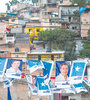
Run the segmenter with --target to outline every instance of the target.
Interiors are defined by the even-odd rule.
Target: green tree
[[[20,2],[22,3],[27,0],[22,0]]]
[[[76,58],[75,53],[75,44],[76,46],[74,39],[78,34],[78,33],[65,29],[55,28],[57,29],[51,30],[47,30],[43,31],[38,34],[39,38],[39,40],[44,40],[42,41],[49,42],[51,44],[51,48],[57,50],[65,50],[65,60],[72,60]]]
[[[90,5],[90,1],[89,1],[85,4]]]
[[[81,41],[83,42],[83,48],[85,49],[81,50],[80,51],[80,56],[82,57],[86,57],[90,58],[90,28],[88,31],[88,38],[87,36],[86,40]]]
[[[10,6],[9,3],[4,4],[7,6],[7,10],[10,10]]]
[[[86,5],[86,0],[73,0],[72,3],[73,4],[78,4],[80,8],[81,7],[85,7]]]
[[[9,2],[5,4],[7,6],[7,10],[10,10],[10,6],[15,5],[20,2],[17,0],[11,0],[13,1],[9,1]]]
[[[15,5],[20,2],[17,0],[11,0],[13,1],[9,1],[10,5]]]
[[[78,10],[77,10],[75,11],[74,12],[74,18],[73,16],[74,20],[77,20],[77,22],[80,22],[80,14]]]

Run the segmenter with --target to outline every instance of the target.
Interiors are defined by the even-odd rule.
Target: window
[[[0,51],[0,53],[4,53],[4,51]]]
[[[69,26],[67,26],[67,29],[69,29]]]
[[[33,55],[32,54],[31,59],[35,59],[35,56]]]
[[[37,32],[40,32],[40,29],[37,29]]]
[[[29,29],[29,33],[32,33],[32,29]]]
[[[41,56],[39,54],[38,59],[39,60],[41,60]]]
[[[59,57],[60,59],[60,55],[55,55],[54,57],[58,59]]]
[[[76,29],[77,29],[76,25],[75,28]]]
[[[44,22],[47,23],[47,19],[46,18]]]
[[[72,27],[73,30],[76,28]]]
[[[3,40],[3,38],[0,38],[0,40]]]
[[[51,60],[54,60],[54,55],[51,55]]]
[[[19,52],[19,48],[15,48],[15,52]]]
[[[16,21],[14,20],[16,19],[12,19],[12,22]]]
[[[69,17],[69,22],[71,22],[71,17]]]

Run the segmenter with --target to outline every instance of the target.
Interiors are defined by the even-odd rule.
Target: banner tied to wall
[[[83,80],[84,75],[86,67],[87,62],[86,61],[82,61],[78,60],[72,62],[70,61],[43,61],[31,60],[27,60],[27,63],[29,67],[28,69],[30,72],[30,74],[22,73],[22,66],[23,62],[22,60],[12,59],[0,58],[0,82],[3,82],[4,88],[7,88],[13,85],[13,81],[16,79],[21,79],[21,76],[24,75],[28,84],[29,89],[33,95],[37,95],[41,96],[50,95],[54,93],[63,93],[67,95],[68,94],[72,94],[79,93],[84,91],[85,92],[89,92],[90,90],[90,82],[87,80]],[[37,75],[36,72],[38,70],[42,69],[42,75]],[[33,72],[35,72],[35,75],[32,75]],[[55,75],[51,76],[55,73]],[[22,78],[24,78],[23,76]]]

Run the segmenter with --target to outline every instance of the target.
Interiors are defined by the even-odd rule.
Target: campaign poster
[[[86,91],[90,92],[90,82],[87,80],[83,80],[82,85],[83,83],[83,86],[88,90]]]
[[[55,85],[55,77],[50,77],[49,86],[52,94],[53,93],[61,93],[61,89],[57,88]]]
[[[86,88],[84,87],[82,83],[77,83],[79,84],[73,84],[72,86],[74,89],[76,93],[87,92]]]
[[[22,60],[12,59],[8,59],[5,72],[6,77],[11,78],[21,79],[22,65],[23,64]]]
[[[50,88],[48,83],[45,83],[44,78],[42,77],[37,77],[38,90],[38,95],[41,96],[51,95],[51,93]]]
[[[82,82],[83,80],[84,75],[86,67],[86,62],[84,61],[76,60],[78,61],[73,61],[70,74],[69,81],[70,84],[77,84]]]
[[[30,74],[37,70],[37,69],[41,69],[45,67],[44,66],[42,62],[43,61],[35,60],[29,60],[27,61],[29,66]]]
[[[26,75],[26,79],[30,90],[33,95],[37,95],[37,77],[36,76]]]
[[[1,77],[5,76],[4,75],[5,70],[7,62],[7,59],[3,58],[0,58],[0,76],[1,80],[3,79]]]
[[[3,81],[4,88],[6,88],[12,86],[14,84],[12,83],[14,80],[14,78],[8,78],[4,80]]]
[[[70,84],[68,82],[69,77],[70,73],[71,63],[70,61],[56,61],[56,72],[55,83],[55,87],[58,88],[62,89],[63,88],[70,88]]]
[[[43,72],[44,80],[48,83],[49,82],[52,71],[54,64],[54,62],[52,61],[42,61],[43,65],[44,65]]]

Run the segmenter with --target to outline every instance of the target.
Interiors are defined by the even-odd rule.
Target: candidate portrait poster
[[[10,78],[14,78],[21,79],[22,65],[23,64],[22,60],[12,59],[8,59],[5,72],[6,77]]]
[[[69,77],[70,73],[71,63],[70,61],[56,61],[56,69],[55,82],[55,87],[58,88],[70,88],[70,84],[68,82]]]
[[[37,95],[37,77],[36,76],[26,75],[26,79],[30,90],[33,95]]]
[[[3,58],[0,58],[0,77],[3,77],[6,66],[7,62],[7,59]],[[2,81],[2,78],[1,79]]]

